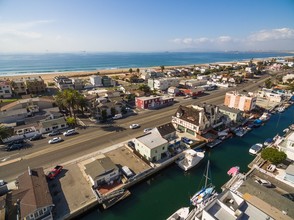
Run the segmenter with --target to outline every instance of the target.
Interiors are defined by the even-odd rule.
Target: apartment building
[[[240,94],[236,91],[230,91],[232,92],[227,92],[225,96],[224,105],[229,107],[232,108],[238,109],[242,111],[250,111],[256,107],[256,102],[257,98],[255,97],[248,96],[243,94]]]

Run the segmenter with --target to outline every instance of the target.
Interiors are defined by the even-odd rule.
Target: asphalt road
[[[179,101],[173,105],[159,110],[149,110],[140,112],[136,115],[114,121],[113,124],[107,125],[97,125],[97,127],[91,127],[82,130],[78,130],[79,134],[62,138],[66,141],[59,143],[50,145],[48,144],[49,136],[45,139],[33,142],[33,146],[29,148],[18,151],[9,152],[1,151],[0,154],[0,179],[7,181],[13,180],[27,168],[42,167],[46,168],[55,166],[57,164],[61,164],[65,162],[94,152],[136,137],[143,134],[143,128],[151,128],[171,121],[171,117],[175,112],[179,105],[199,104],[204,102],[214,104],[222,104],[224,100],[224,96],[227,91],[234,90],[239,90],[254,91],[270,76],[264,76],[255,83],[251,81],[234,88],[222,89],[217,90],[196,99],[188,99],[178,98]],[[137,129],[130,129],[129,125],[136,122],[142,126]],[[21,158],[21,160],[6,164],[3,163],[5,162]]]

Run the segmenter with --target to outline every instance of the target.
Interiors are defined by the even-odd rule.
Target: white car
[[[71,129],[66,131],[63,133],[64,136],[68,136],[73,135],[78,133],[75,129]]]
[[[140,127],[140,125],[138,124],[131,124],[130,127],[131,129],[135,129]]]
[[[48,141],[49,144],[53,144],[56,143],[61,142],[64,140],[60,137],[56,137]]]
[[[263,186],[268,187],[272,187],[273,186],[272,183],[266,180],[259,178],[261,179],[256,179],[255,182]]]
[[[145,134],[150,133],[150,131],[153,129],[151,128],[145,128],[144,131]]]

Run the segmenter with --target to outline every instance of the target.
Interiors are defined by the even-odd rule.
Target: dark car
[[[15,143],[9,146],[7,146],[6,150],[8,151],[19,150],[20,149],[25,145],[21,143]]]
[[[24,144],[25,142],[25,140],[23,139],[19,139],[21,140],[16,140],[9,143],[6,145],[9,147],[15,144]]]
[[[38,134],[40,133],[36,134],[28,140],[32,141],[39,140],[43,138],[42,134]]]
[[[61,134],[62,133],[58,130],[54,130],[47,135],[49,136],[53,136]]]
[[[129,147],[134,148],[135,146],[135,145],[133,141],[129,141],[127,144]]]

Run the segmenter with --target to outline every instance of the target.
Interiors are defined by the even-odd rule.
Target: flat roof
[[[168,143],[168,141],[163,138],[156,132],[152,132],[145,135],[138,137],[137,140],[142,143],[146,146],[151,149],[153,149],[161,145]]]

